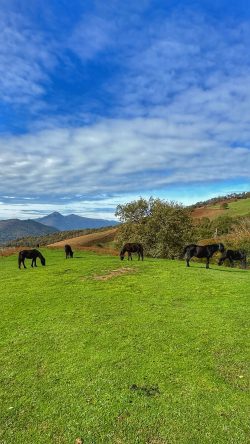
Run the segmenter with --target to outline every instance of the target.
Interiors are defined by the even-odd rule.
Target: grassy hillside
[[[18,270],[16,255],[1,259],[1,287],[0,298],[2,313],[0,320],[1,336],[1,384],[0,443],[73,444],[77,437],[82,437],[85,444],[133,444],[244,443],[248,440],[248,423],[247,324],[249,317],[249,271],[212,266],[209,271],[198,263],[186,270],[184,262],[150,259],[143,262],[122,263],[117,257],[99,256],[93,253],[79,252],[74,260],[65,260],[62,250],[43,250],[48,265],[36,269]]]
[[[250,198],[245,199],[241,199],[234,201],[228,202],[228,209],[222,209],[221,206],[222,202],[214,205],[210,205],[194,209],[192,214],[195,218],[208,217],[212,219],[222,215],[227,215],[232,217],[245,216],[250,215]]]
[[[250,215],[250,198],[246,199],[244,199],[236,201],[230,202],[228,204],[229,207],[228,210],[225,210],[228,215],[233,217],[236,216],[241,216]]]
[[[111,228],[111,229],[99,231],[72,238],[68,238],[66,243],[69,243],[73,249],[82,249],[91,248],[93,251],[93,247],[98,252],[110,250],[110,252],[117,253],[114,249],[114,240],[117,233],[117,228]],[[49,245],[47,246],[54,248],[63,248],[65,244],[66,240],[63,240]]]
[[[73,230],[52,233],[44,236],[30,236],[18,239],[8,242],[8,246],[35,246],[38,244],[41,246],[45,246],[59,242],[62,242],[63,246],[65,243],[65,239],[68,242],[69,239],[80,237],[94,233],[104,233],[108,230],[114,227],[102,227],[104,228],[95,229]],[[105,238],[105,233],[104,236]]]

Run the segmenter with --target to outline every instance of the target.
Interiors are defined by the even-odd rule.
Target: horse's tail
[[[140,252],[141,258],[143,261],[144,257],[144,250],[142,245],[140,245]]]
[[[18,260],[18,267],[21,268],[22,257],[22,253],[20,252],[19,251]]]
[[[245,269],[247,266],[247,256],[246,251],[243,250],[242,255],[242,259],[244,266]]]
[[[182,257],[185,258],[188,248],[188,246],[186,246],[183,251],[182,253]]]

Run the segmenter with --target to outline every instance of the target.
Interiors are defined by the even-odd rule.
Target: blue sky
[[[86,216],[112,218],[116,205],[139,197],[152,195],[186,204],[220,194],[249,190],[250,152],[250,1],[202,0],[198,1],[148,0],[133,1],[111,0],[84,0],[1,0],[0,8],[0,218],[35,217],[55,210],[67,214],[74,212]]]

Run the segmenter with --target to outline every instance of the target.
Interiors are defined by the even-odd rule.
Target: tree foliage
[[[227,215],[222,215],[211,221],[208,217],[204,217],[196,222],[196,237],[199,241],[199,239],[205,239],[210,238],[215,236],[215,232],[219,236],[230,233],[235,225],[238,223],[239,218],[233,218]]]
[[[189,210],[181,205],[174,202],[168,202],[163,200],[151,198],[148,200],[141,198],[137,200],[117,207],[116,215],[123,224],[119,227],[118,240],[119,246],[125,242],[142,242],[146,254],[155,257],[162,257],[175,258],[181,256],[185,244],[192,241],[194,233],[192,220]]]

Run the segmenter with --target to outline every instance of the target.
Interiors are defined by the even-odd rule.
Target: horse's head
[[[123,260],[124,260],[125,255],[123,251],[123,249],[120,253],[120,259]]]
[[[218,249],[222,254],[225,250],[225,248],[223,244],[221,243],[219,243],[218,245]]]
[[[73,258],[73,254],[74,254],[72,250],[70,253],[70,257]]]
[[[45,266],[45,258],[43,257],[41,257],[41,262],[42,266]]]

